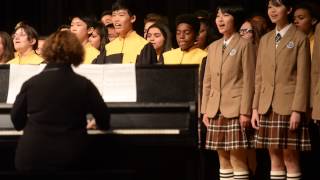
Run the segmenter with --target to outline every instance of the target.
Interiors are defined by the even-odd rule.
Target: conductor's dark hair
[[[77,66],[83,62],[84,58],[84,49],[80,42],[74,34],[69,31],[56,31],[56,32],[49,36],[47,40],[44,45],[42,57],[43,55],[44,59],[49,63],[68,64],[73,64],[71,65]]]

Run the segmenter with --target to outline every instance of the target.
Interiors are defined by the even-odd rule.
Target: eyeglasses
[[[239,30],[240,34],[242,34],[253,33],[253,29],[241,29]]]
[[[16,34],[12,34],[12,38],[14,39],[16,37],[23,37],[28,35],[25,33],[14,33]]]

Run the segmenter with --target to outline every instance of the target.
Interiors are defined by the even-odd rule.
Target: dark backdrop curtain
[[[12,32],[16,23],[22,20],[25,20],[36,28],[40,35],[48,35],[57,29],[62,24],[69,24],[69,17],[75,15],[93,15],[99,18],[100,14],[103,10],[110,9],[112,4],[115,0],[1,0],[0,21],[0,30],[10,33]],[[168,16],[171,28],[174,29],[174,20],[176,15],[183,13],[191,13],[198,9],[204,9],[213,11],[218,3],[224,0],[135,0],[137,8],[137,21],[135,24],[135,29],[141,34],[143,30],[143,18],[147,13],[154,12]],[[240,2],[244,5],[248,14],[254,11],[266,13],[266,8],[267,0],[234,0]]]
[[[1,16],[0,25],[0,30],[9,32],[10,33],[12,32],[16,23],[22,20],[24,20],[34,26],[41,35],[48,35],[54,31],[62,24],[68,24],[70,16],[82,14],[93,15],[99,18],[100,14],[103,10],[110,9],[112,4],[115,0],[2,0],[1,5],[0,18]],[[171,27],[174,27],[174,20],[175,16],[181,13],[188,13],[193,12],[198,9],[202,9],[211,10],[215,8],[219,0],[143,0],[136,0],[137,12],[137,17],[136,30],[141,34],[143,27],[143,19],[146,14],[152,12],[160,13],[169,17]],[[261,4],[258,6],[252,6],[256,8],[256,10],[260,11],[263,4],[260,0],[256,4]],[[248,4],[248,0],[242,0],[244,4]]]

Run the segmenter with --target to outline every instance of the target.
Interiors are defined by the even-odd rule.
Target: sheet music
[[[105,102],[135,102],[137,101],[136,78],[135,65],[133,64],[107,64],[109,65],[104,65],[103,84],[103,98]]]
[[[74,71],[79,74],[87,78],[96,86],[99,91],[102,97],[103,95],[103,72],[104,70],[102,65],[92,64],[82,64],[77,67],[73,67]]]
[[[75,72],[89,79],[96,86],[103,98],[105,102],[136,102],[137,98],[135,66],[134,64],[113,64],[101,65],[85,64],[81,64],[79,67],[73,68]],[[43,70],[47,66],[43,64],[41,65],[10,65],[10,70],[9,85],[7,101],[8,104],[13,104],[15,100],[16,96],[20,91],[22,84],[31,77],[37,74]]]
[[[39,71],[39,73],[43,71],[47,64],[40,64],[39,67],[38,73]]]
[[[9,86],[8,90],[7,103],[9,104],[13,104],[18,93],[19,93],[23,83],[29,79],[33,76],[41,72],[43,68],[38,65],[22,65],[12,64],[10,65],[9,82]]]

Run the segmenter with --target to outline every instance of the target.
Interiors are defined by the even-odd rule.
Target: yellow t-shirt
[[[94,59],[100,54],[100,51],[95,48],[89,43],[88,43],[84,46],[84,50],[85,52],[83,64],[91,64]]]
[[[36,54],[34,50],[33,50],[29,52],[26,56],[20,57],[18,53],[17,52],[15,57],[16,58],[14,58],[6,63],[9,64],[41,64],[44,60],[43,58]]]
[[[163,54],[164,61],[164,64],[201,64],[203,58],[207,56],[207,52],[206,52],[199,48],[196,48],[189,51],[183,51],[179,48],[168,51]]]
[[[141,51],[148,42],[147,40],[140,36],[134,31],[131,31],[133,32],[128,33],[127,37],[124,38],[118,37],[109,43],[105,45],[106,51],[106,56],[123,53],[123,57],[122,62],[124,64],[136,63],[137,56],[140,55]]]

